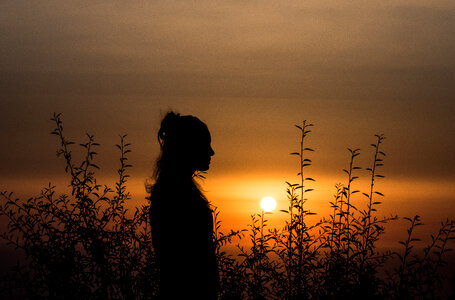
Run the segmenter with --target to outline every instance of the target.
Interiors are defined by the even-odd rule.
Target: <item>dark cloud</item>
[[[170,1],[138,2],[127,5],[117,2],[70,3],[49,1],[32,3],[18,1],[5,3],[2,11],[0,72],[2,94],[104,94],[140,94],[178,96],[227,96],[333,98],[358,98],[379,99],[389,97],[422,97],[442,100],[453,94],[455,29],[454,6],[448,4],[441,7],[410,5],[403,1],[386,4],[378,1],[323,4],[311,1],[299,5],[284,2],[280,5],[272,1],[241,3],[236,1],[187,3]]]
[[[409,176],[425,173],[428,169],[439,176],[448,176],[454,166],[450,153],[455,151],[453,122],[455,82],[455,31],[454,6],[452,2],[404,1],[328,1],[247,1],[108,1],[65,2],[59,1],[3,1],[0,6],[0,92],[2,99],[2,140],[9,140],[11,145],[3,148],[1,154],[8,159],[1,173],[27,171],[27,165],[39,170],[40,158],[48,164],[53,158],[51,139],[47,136],[49,115],[54,111],[62,111],[75,132],[93,131],[101,136],[110,136],[104,141],[113,145],[117,133],[130,132],[141,150],[137,157],[147,157],[144,148],[156,146],[153,142],[143,142],[143,136],[150,132],[152,139],[162,111],[173,108],[205,116],[223,137],[219,143],[220,153],[228,157],[221,165],[227,168],[234,166],[235,156],[248,152],[246,159],[259,165],[254,146],[260,139],[267,138],[271,155],[257,156],[275,161],[284,138],[293,139],[292,134],[286,136],[287,126],[303,118],[313,120],[324,128],[321,149],[328,143],[334,143],[342,150],[359,139],[368,146],[370,136],[376,130],[390,134],[393,154],[401,159],[395,163],[396,172],[405,166]],[[268,117],[281,125],[262,132],[260,126]],[[233,148],[229,145],[238,145],[241,137],[246,149]],[[248,135],[263,132],[253,139]],[[43,139],[48,146],[38,146]],[[320,155],[332,157],[327,151]],[[31,147],[35,154],[27,154]]]

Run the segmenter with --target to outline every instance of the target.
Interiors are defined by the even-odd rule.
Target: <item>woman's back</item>
[[[161,275],[161,294],[164,299],[182,299],[186,298],[209,299],[216,299],[218,279],[217,267],[213,239],[213,225],[212,214],[205,199],[191,180],[167,180],[160,178],[153,188],[151,196],[151,224],[153,245],[156,253]]]

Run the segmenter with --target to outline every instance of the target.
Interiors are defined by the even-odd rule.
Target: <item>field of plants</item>
[[[355,190],[353,183],[359,178],[361,166],[356,165],[360,149],[348,149],[350,156],[345,173],[346,181],[336,185],[333,198],[327,203],[333,212],[314,223],[307,222],[307,217],[315,214],[307,209],[307,202],[312,192],[311,183],[314,179],[306,175],[306,168],[311,165],[311,154],[314,150],[305,142],[312,125],[304,121],[297,126],[301,148],[292,153],[298,160],[298,182],[286,182],[288,209],[281,211],[286,221],[281,228],[269,228],[263,214],[252,215],[249,227],[239,231],[221,232],[221,213],[214,207],[216,251],[220,275],[219,299],[438,299],[443,286],[441,270],[446,264],[445,260],[455,233],[455,220],[443,220],[438,232],[431,236],[431,241],[422,251],[414,246],[419,240],[418,229],[422,224],[419,216],[407,217],[407,237],[399,242],[401,251],[380,251],[377,246],[384,232],[384,224],[398,217],[383,217],[378,213],[384,195],[377,187],[377,182],[386,183],[381,171],[386,155],[381,148],[385,138],[382,134],[375,135],[371,148],[371,165],[361,167],[369,176],[369,188],[364,191]],[[52,119],[56,128],[51,132],[59,139],[58,156],[65,161],[65,171],[71,183],[69,195],[57,195],[51,185],[43,189],[39,196],[25,200],[16,198],[12,192],[0,191],[0,218],[7,220],[8,228],[2,235],[9,245],[24,254],[25,258],[1,280],[0,295],[3,299],[156,299],[158,287],[158,271],[151,242],[149,206],[137,207],[132,214],[126,207],[131,196],[127,188],[129,164],[128,155],[131,150],[126,136],[122,136],[117,146],[119,153],[118,180],[113,188],[97,182],[95,171],[100,168],[95,164],[97,144],[92,135],[87,135],[87,141],[78,145],[85,151],[84,159],[76,163],[71,151],[77,145],[65,137],[61,115],[55,113]],[[229,254],[225,249],[235,247],[240,238],[249,246],[238,246],[239,255]],[[365,205],[359,207],[353,197],[363,197]],[[181,245],[183,250],[191,245]]]

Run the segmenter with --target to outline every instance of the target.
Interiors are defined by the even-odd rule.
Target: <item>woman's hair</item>
[[[183,150],[188,152],[192,150],[192,148],[187,146],[198,142],[197,138],[202,134],[209,131],[206,124],[199,120],[197,117],[190,115],[181,116],[180,114],[170,111],[165,116],[161,122],[160,128],[158,132],[157,137],[161,149],[161,153],[157,161],[153,176],[156,180],[162,172],[171,171],[179,167],[179,164],[183,162],[179,159]]]

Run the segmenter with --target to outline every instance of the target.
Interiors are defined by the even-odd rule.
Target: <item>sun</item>
[[[262,198],[260,205],[262,209],[266,212],[270,212],[274,210],[276,207],[276,200],[272,197],[269,196]]]

